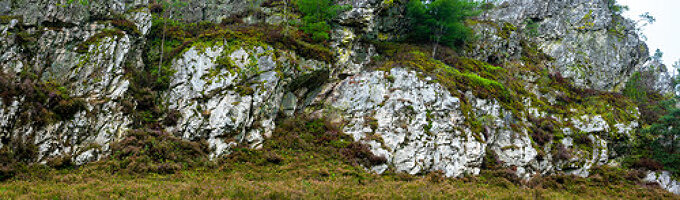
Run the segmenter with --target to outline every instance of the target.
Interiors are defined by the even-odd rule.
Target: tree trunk
[[[164,19],[164,22],[162,36],[161,46],[160,53],[160,59],[159,63],[158,72],[159,76],[160,76],[162,68],[164,52],[164,44],[166,33],[167,19]],[[170,19],[172,16],[172,12],[170,15]]]
[[[441,24],[437,33],[435,34],[437,35],[436,38],[437,38],[433,46],[432,58],[435,59],[437,48],[441,38],[443,34],[443,24]]]
[[[283,13],[284,17],[284,27],[287,27],[288,25],[287,14],[288,0],[284,0],[284,9]]]

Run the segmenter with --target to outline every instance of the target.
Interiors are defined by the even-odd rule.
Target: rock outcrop
[[[98,160],[107,155],[111,143],[124,137],[128,130],[139,128],[139,123],[165,121],[154,126],[187,140],[209,142],[212,159],[229,153],[237,145],[258,149],[272,133],[278,119],[302,113],[331,113],[344,123],[342,130],[356,140],[369,145],[373,154],[386,157],[387,164],[366,167],[378,173],[389,170],[414,174],[442,171],[448,177],[479,175],[484,159],[493,158],[522,178],[559,173],[587,176],[594,165],[616,164],[619,154],[613,149],[640,126],[638,110],[633,104],[616,96],[634,72],[653,71],[658,78],[654,84],[656,90],[665,93],[672,90],[669,74],[648,59],[647,47],[637,34],[633,22],[616,14],[608,1],[575,0],[567,1],[532,0],[507,0],[499,2],[470,23],[479,39],[468,45],[462,54],[486,68],[498,71],[503,78],[491,78],[488,71],[476,71],[447,62],[424,60],[450,71],[454,81],[477,80],[462,83],[483,85],[472,87],[448,84],[437,71],[397,64],[381,68],[375,66],[382,58],[374,42],[402,38],[405,23],[403,1],[338,1],[353,8],[340,14],[329,45],[334,59],[321,59],[317,52],[299,53],[300,48],[315,48],[305,42],[293,48],[249,38],[218,36],[230,30],[222,30],[191,36],[174,45],[166,65],[151,62],[158,41],[153,39],[154,15],[148,1],[92,1],[87,5],[55,0],[0,0],[0,87],[14,92],[0,91],[0,147],[17,138],[27,139],[39,147],[36,162],[45,162],[54,157],[67,156],[79,165]],[[262,5],[261,1],[232,0],[201,1],[171,10],[179,22],[206,23],[281,24],[285,19],[296,20],[296,14],[285,13],[282,5]],[[151,73],[167,79],[167,88],[142,90],[134,72]],[[678,184],[665,175],[650,174],[647,179],[677,193]],[[498,94],[481,94],[473,88],[499,84]],[[146,103],[133,99],[141,90],[152,100]]]
[[[471,54],[483,59],[493,59],[516,58],[521,57],[520,51],[526,51],[519,41],[523,39],[537,43],[539,49],[555,59],[550,64],[555,72],[559,72],[565,77],[572,79],[577,86],[609,91],[620,91],[626,83],[627,79],[637,66],[643,64],[649,56],[647,46],[640,38],[636,31],[634,22],[615,13],[615,5],[609,1],[574,0],[570,1],[531,0],[506,0],[498,3],[495,9],[484,13],[481,20],[493,22],[491,27],[488,23],[480,23],[478,32],[487,33],[495,33],[495,35],[484,35],[480,46]],[[518,36],[516,31],[522,31]]]

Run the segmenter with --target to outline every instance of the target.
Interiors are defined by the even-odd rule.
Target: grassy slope
[[[469,199],[533,199],[539,197],[550,199],[656,199],[660,198],[671,199],[677,198],[659,191],[644,189],[627,189],[627,186],[611,186],[610,188],[576,187],[574,191],[554,189],[527,189],[510,184],[488,182],[481,179],[472,180],[468,182],[462,180],[448,179],[436,183],[427,177],[410,180],[399,180],[392,176],[382,177],[364,174],[362,179],[352,176],[342,175],[335,177],[312,176],[312,177],[296,176],[290,172],[269,170],[265,173],[261,173],[262,168],[237,172],[211,172],[187,171],[173,175],[147,175],[139,177],[112,175],[105,175],[77,172],[56,175],[46,180],[34,181],[13,181],[0,184],[0,197],[14,199],[68,199],[91,198],[147,198],[151,197],[164,199],[209,198],[264,199],[344,199],[348,198],[357,199]],[[311,164],[310,168],[319,167]]]
[[[557,199],[670,199],[678,198],[656,187],[647,186],[636,181],[640,175],[607,168],[596,170],[594,175],[586,179],[566,176],[556,176],[536,179],[527,183],[519,184],[501,170],[484,170],[481,176],[461,179],[445,178],[436,172],[421,177],[389,172],[385,175],[373,174],[356,165],[366,159],[360,156],[348,157],[362,151],[354,151],[348,137],[335,131],[331,123],[319,120],[311,121],[290,119],[277,129],[274,137],[265,143],[261,152],[238,147],[232,155],[212,164],[197,168],[188,168],[168,174],[118,172],[111,174],[111,164],[118,160],[106,160],[77,169],[67,169],[57,170],[36,166],[25,174],[20,174],[9,180],[0,183],[0,198],[19,199],[64,199],[95,198],[107,199],[158,198],[162,199],[213,198],[242,199],[456,199],[534,199],[538,198]]]

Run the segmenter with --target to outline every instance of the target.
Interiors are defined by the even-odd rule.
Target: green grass
[[[555,177],[551,183],[567,182],[559,186],[545,184],[546,188],[520,186],[500,177],[481,177],[461,179],[452,179],[434,175],[418,177],[400,174],[376,175],[339,161],[317,159],[306,153],[292,153],[296,156],[279,164],[256,165],[252,163],[240,162],[227,164],[220,169],[199,169],[182,171],[175,174],[164,175],[154,174],[131,175],[127,174],[111,174],[92,167],[77,170],[52,172],[44,177],[25,180],[13,180],[0,183],[0,197],[12,199],[78,199],[82,198],[113,199],[159,198],[163,199],[210,198],[245,199],[476,199],[667,199],[679,198],[661,190],[640,185],[630,184],[617,185],[608,183],[596,184],[601,177],[586,179]]]

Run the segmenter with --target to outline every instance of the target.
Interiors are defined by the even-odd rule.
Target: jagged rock
[[[496,99],[477,98],[472,91],[452,91],[425,74],[401,67],[377,72],[369,65],[380,58],[375,47],[366,40],[384,41],[404,37],[404,1],[342,0],[337,3],[353,7],[341,13],[331,34],[330,47],[336,52],[334,63],[324,63],[299,57],[290,51],[261,44],[226,44],[219,41],[195,41],[173,58],[170,67],[176,71],[171,77],[169,89],[160,93],[163,106],[179,112],[178,123],[162,128],[188,140],[205,140],[210,144],[212,159],[224,154],[237,144],[257,148],[272,134],[279,111],[287,117],[305,112],[318,118],[324,117],[358,141],[369,145],[373,154],[386,157],[388,164],[367,167],[379,174],[389,169],[414,174],[442,171],[446,176],[455,177],[478,174],[486,153],[492,153],[502,165],[524,179],[540,174],[565,173],[588,177],[590,167],[609,163],[616,158],[609,135],[630,135],[638,126],[639,112],[634,108],[626,119],[613,119],[602,113],[578,112],[572,116],[559,115],[531,106],[533,100],[556,106],[558,95],[542,93],[536,85],[540,75],[522,75],[527,84],[524,88],[537,98],[521,97],[526,109],[514,112]],[[39,148],[38,162],[68,154],[78,166],[107,156],[111,141],[124,137],[133,122],[123,111],[127,91],[133,86],[125,70],[146,67],[144,47],[153,23],[147,0],[117,0],[91,1],[87,7],[77,3],[65,5],[59,0],[0,0],[0,14],[10,16],[10,20],[0,25],[0,72],[16,76],[26,71],[36,72],[36,79],[58,83],[66,88],[68,94],[85,100],[85,109],[78,111],[69,119],[40,126],[22,123],[20,117],[30,99],[20,96],[0,103],[0,149],[8,139],[16,136],[32,139]],[[532,60],[548,66],[552,73],[558,72],[579,86],[597,90],[620,91],[633,72],[653,71],[655,89],[664,93],[671,88],[668,73],[656,63],[647,62],[647,49],[634,30],[634,22],[613,14],[605,1],[504,0],[471,23],[480,39],[468,46],[464,55],[494,64],[510,61],[527,66],[526,54],[545,54],[555,59],[543,58]],[[261,1],[231,0],[198,0],[173,11],[175,19],[187,22],[209,21],[218,23],[233,17],[240,17],[245,24],[260,23],[279,24],[295,14],[282,14],[279,7],[260,7]],[[571,125],[556,128],[554,134],[562,136],[539,145],[533,133],[539,126],[528,118],[549,119]],[[138,32],[108,35],[90,43],[82,43],[107,29],[115,29],[108,16],[116,16],[133,23]],[[677,193],[680,188],[666,175],[649,174],[648,180],[658,182],[666,189]],[[22,44],[33,37],[35,44]]]
[[[70,95],[84,98],[86,103],[86,109],[75,114],[71,120],[63,121],[47,125],[43,127],[33,126],[31,122],[23,122],[17,118],[18,113],[25,111],[17,108],[29,100],[18,96],[10,108],[3,108],[2,118],[6,120],[1,128],[4,137],[17,136],[21,137],[32,138],[38,147],[38,160],[66,154],[74,157],[94,147],[99,151],[106,151],[110,142],[121,136],[131,122],[128,116],[122,115],[120,101],[123,97],[123,93],[129,88],[129,81],[124,78],[123,61],[131,48],[129,39],[124,35],[123,37],[107,38],[101,41],[99,45],[91,47],[88,55],[80,55],[63,50],[56,49],[56,52],[64,52],[56,56],[56,60],[64,60],[60,65],[54,65],[44,70],[43,78],[47,80],[62,81],[66,87],[71,88]],[[50,38],[50,33],[46,33],[44,39]]]
[[[302,59],[292,54],[281,53],[277,59],[274,54],[275,50],[270,47],[255,46],[251,47],[244,46],[230,52],[223,52],[226,46],[217,46],[204,48],[192,47],[171,64],[176,72],[171,79],[170,90],[164,95],[169,108],[180,111],[182,116],[177,125],[169,129],[186,139],[193,140],[206,139],[214,150],[212,157],[224,154],[228,147],[241,143],[245,143],[254,148],[259,148],[266,137],[270,137],[275,126],[274,121],[283,101],[284,109],[292,109],[285,111],[294,112],[296,108],[297,97],[288,95],[284,96],[288,84],[294,80],[296,75],[304,74],[294,69],[298,68],[290,61]],[[230,70],[224,66],[220,66],[214,61],[222,55],[226,55],[236,68]],[[308,71],[323,70],[326,66],[321,63],[310,61],[303,61],[308,68],[303,70]]]
[[[620,91],[636,66],[645,62],[648,57],[648,49],[635,30],[635,23],[618,15],[613,15],[607,1],[573,0],[575,1],[525,0],[505,0],[498,3],[496,8],[484,13],[481,20],[492,21],[491,25],[484,23],[479,23],[476,29],[477,34],[483,39],[470,54],[484,60],[488,60],[492,62],[496,59],[517,58],[521,56],[518,50],[533,51],[518,43],[524,39],[537,43],[537,47],[555,59],[551,64],[556,72],[560,72],[563,76],[572,79],[577,86],[609,91]],[[517,35],[518,30],[523,34]],[[510,23],[509,27],[503,23]]]
[[[461,176],[465,174],[478,174],[485,147],[484,143],[475,139],[470,129],[464,128],[459,99],[454,97],[438,84],[431,84],[418,78],[415,72],[395,68],[388,72],[381,71],[362,73],[346,79],[338,84],[326,103],[342,112],[347,123],[343,131],[353,136],[355,140],[363,141],[370,145],[374,154],[386,157],[390,165],[394,165],[396,171],[414,174],[440,170],[448,176]],[[384,171],[386,167],[378,167],[378,172]],[[389,79],[385,77],[394,77]]]
[[[649,73],[652,75],[649,77],[641,77],[646,80],[640,80],[646,85],[650,86],[650,88],[660,93],[660,94],[675,93],[674,83],[673,82],[674,78],[668,71],[667,66],[660,62],[656,60],[651,59],[637,68],[635,72],[644,73]]]

